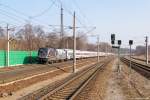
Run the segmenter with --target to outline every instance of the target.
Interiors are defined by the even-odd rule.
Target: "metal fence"
[[[9,51],[9,66],[13,66],[20,65],[24,64],[37,63],[37,51]],[[0,67],[8,66],[6,65],[8,64],[7,61],[8,63],[7,58],[7,52],[3,50],[0,50]]]

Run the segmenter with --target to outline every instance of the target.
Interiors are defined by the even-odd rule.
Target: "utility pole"
[[[77,72],[76,71],[76,38],[75,27],[76,29],[75,24],[75,13],[74,11],[73,20],[73,73]]]
[[[146,38],[145,43],[146,41],[146,64],[150,63],[149,62],[148,53],[148,36],[144,37]]]
[[[99,62],[99,35],[97,35],[97,62]]]
[[[60,25],[61,29],[60,36],[62,46],[61,44],[62,49],[63,47],[64,49],[64,41],[63,37],[64,33],[63,24],[63,9],[61,4],[61,27]]]
[[[32,62],[32,51],[33,47],[32,40],[33,39],[32,36],[32,28],[31,24],[29,24],[28,29],[27,33],[28,31],[27,35],[28,33],[29,45],[29,58],[30,56],[29,60],[31,64]]]
[[[8,29],[6,29],[7,35],[7,57],[6,61],[7,63],[7,67],[9,67],[9,50],[10,52],[9,47],[9,38],[10,40],[9,35],[9,26],[8,23],[6,28]]]
[[[108,55],[108,45],[106,44],[105,48],[106,58]]]
[[[67,36],[66,43],[66,49],[68,49],[68,38]]]

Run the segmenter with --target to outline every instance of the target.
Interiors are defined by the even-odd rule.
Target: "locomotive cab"
[[[38,51],[38,59],[40,63],[46,63],[50,61],[56,60],[56,50],[53,48],[40,48]]]

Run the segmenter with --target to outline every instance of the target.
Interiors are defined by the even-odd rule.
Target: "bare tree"
[[[36,26],[33,28],[34,37],[32,38],[33,40],[32,39],[33,47],[34,50],[42,47],[45,47],[46,42],[45,38],[46,40],[46,35],[44,29],[43,31],[42,26],[38,26],[40,25]]]
[[[62,48],[62,44],[63,44],[63,48],[73,49],[73,37],[71,36],[67,36],[67,32],[64,32],[63,41],[60,38],[59,31],[55,30],[51,32],[45,32],[42,26],[38,25],[34,26],[30,24],[27,24],[23,26],[25,27],[20,28],[18,31],[15,31],[15,34],[12,35],[13,39],[10,44],[10,48],[14,50],[29,50],[29,51],[33,50],[37,50],[42,47],[60,48]],[[77,32],[76,43],[77,41],[77,49],[80,50],[97,51],[97,44],[92,44],[88,43],[87,38],[87,36],[81,32]],[[6,44],[5,28],[4,30],[1,26],[0,28],[0,49],[3,49],[6,45]],[[105,51],[109,52],[113,51],[111,47],[108,43],[102,42],[104,43],[100,43],[100,50],[101,52],[105,52]]]
[[[0,48],[1,50],[5,50],[6,46],[6,36],[5,32],[6,32],[4,28],[0,27]]]
[[[47,38],[46,47],[59,48],[59,34],[54,32],[50,32],[49,34],[48,32]]]

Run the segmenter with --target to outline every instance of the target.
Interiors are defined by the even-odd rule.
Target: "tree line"
[[[137,46],[136,45],[136,50],[135,51],[136,55],[140,55],[138,56],[142,55],[145,55],[146,53],[146,47],[141,45]],[[150,53],[150,47],[149,45],[148,50]]]
[[[60,32],[56,31],[47,32],[45,31],[44,30],[42,26],[38,25],[32,26],[34,25],[29,24],[25,24],[23,27],[18,30],[14,32],[10,32],[10,36],[12,40],[11,42],[10,40],[10,50],[37,50],[42,47],[57,48],[63,48],[72,49],[73,47],[73,37],[67,35],[67,31],[66,33],[65,31],[63,37],[61,37]],[[88,40],[86,35],[82,32],[77,32],[77,38],[76,36],[77,45],[77,49],[80,50],[97,51],[97,44],[88,43]],[[7,48],[7,39],[6,28],[4,28],[0,27],[0,50],[6,50]],[[107,51],[108,52],[112,52],[113,50],[109,44],[104,42],[100,42],[99,47],[100,45],[100,51],[103,52]]]

